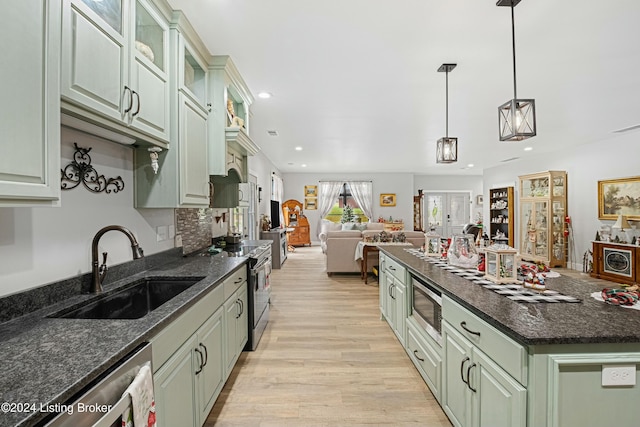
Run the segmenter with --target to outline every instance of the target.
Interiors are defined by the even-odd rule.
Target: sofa
[[[366,223],[360,224],[358,228],[354,229],[348,225],[330,223],[321,228],[321,232],[319,236],[322,249],[325,254],[326,266],[326,271],[328,275],[335,273],[349,273],[360,272],[360,261],[355,261],[355,253],[358,242],[362,241],[379,234],[383,231],[384,224],[378,223]],[[425,233],[418,231],[414,231],[403,230],[390,232],[392,236],[404,233],[406,242],[418,247],[424,245],[425,241]],[[371,267],[378,264],[378,253],[369,254],[367,264]]]

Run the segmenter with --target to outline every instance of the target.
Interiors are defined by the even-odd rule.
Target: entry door
[[[438,234],[443,237],[452,237],[454,234],[461,233],[464,225],[470,222],[470,193],[455,193],[435,192],[431,193],[427,192],[425,195],[425,204],[426,209],[424,214],[425,230],[428,230],[433,227]]]

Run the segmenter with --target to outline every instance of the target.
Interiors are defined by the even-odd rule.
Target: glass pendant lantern
[[[513,78],[514,94],[514,98],[498,107],[499,131],[499,137],[500,141],[521,141],[536,136],[536,124],[535,103],[535,99],[518,99],[517,94],[516,73],[515,37],[514,14],[514,7],[522,0],[498,0],[497,6],[511,7],[512,38]]]
[[[448,134],[448,73],[452,71],[458,64],[445,64],[447,63],[441,65],[437,71],[446,73],[446,136],[437,140],[436,159],[436,163],[452,163],[457,162],[458,152],[458,141],[457,137],[449,137]]]

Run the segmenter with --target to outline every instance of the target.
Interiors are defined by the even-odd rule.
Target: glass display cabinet
[[[548,267],[566,267],[567,239],[565,232],[565,219],[567,215],[567,176],[565,171],[548,171],[519,177],[520,188],[520,219],[519,223],[520,251],[521,258],[528,261],[545,263]]]
[[[508,241],[508,246],[514,246],[514,189],[511,185],[510,187],[494,188],[490,189],[489,193],[490,197],[490,209],[489,238],[495,242],[497,233],[501,232]]]

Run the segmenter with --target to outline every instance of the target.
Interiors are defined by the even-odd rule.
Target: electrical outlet
[[[156,228],[157,236],[157,240],[158,242],[163,241],[168,239],[168,226],[159,226]]]
[[[636,383],[636,365],[609,365],[607,366],[603,365],[602,370],[602,386],[634,386]]]

